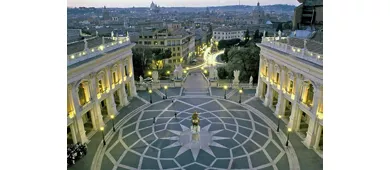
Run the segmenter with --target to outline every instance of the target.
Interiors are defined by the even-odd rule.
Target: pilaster
[[[84,123],[81,116],[76,116],[74,120],[76,121],[74,122],[77,127],[78,133],[76,135],[78,139],[78,142],[85,143],[89,141],[86,135],[86,132],[84,128]]]
[[[319,124],[316,132],[316,134],[315,143],[313,147],[314,149],[318,149],[319,147],[319,143],[321,139],[321,134],[323,127],[320,125]]]
[[[104,126],[104,123],[103,118],[101,112],[100,104],[97,98],[97,83],[98,79],[96,74],[92,74],[90,75],[91,83],[91,92],[93,104],[93,110],[92,115],[93,113],[93,118],[96,120],[95,123],[94,129],[97,130],[99,130],[99,126],[100,127]]]
[[[115,92],[110,92],[108,98],[107,98],[109,103],[107,109],[108,107],[108,114],[111,115],[116,115],[118,114],[118,110],[117,112],[114,96],[113,93]]]
[[[106,69],[106,78],[107,82],[105,82],[109,85],[105,86],[109,89],[110,92],[112,89],[112,81],[111,70],[108,66]]]
[[[76,124],[74,121],[70,126],[71,133],[73,142],[75,145],[77,142],[77,135]]]
[[[272,86],[271,88],[270,83],[268,83],[267,86],[267,90],[265,96],[264,103],[263,101],[264,106],[268,107],[266,106],[268,106],[270,102],[271,90]]]
[[[260,96],[261,89],[262,85],[261,81],[261,77],[262,61],[261,53],[260,51],[259,58],[259,65],[258,78],[256,91],[255,96],[258,97]]]
[[[129,102],[127,98],[125,87],[125,82],[123,82],[120,84],[120,88],[118,92],[119,92],[120,102],[121,106],[125,106],[129,104]]]
[[[311,117],[311,120],[310,120],[308,129],[305,140],[304,139],[303,144],[308,148],[312,148],[314,146],[316,134],[315,136],[315,129],[318,129],[314,127],[318,126],[317,120],[318,120],[315,115],[314,117]]]

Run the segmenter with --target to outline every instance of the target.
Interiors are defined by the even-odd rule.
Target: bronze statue
[[[198,126],[200,122],[200,120],[198,116],[198,113],[195,111],[192,116],[192,125],[194,126]]]

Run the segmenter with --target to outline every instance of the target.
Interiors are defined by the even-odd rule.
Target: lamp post
[[[239,103],[241,103],[241,96],[243,92],[243,90],[241,88],[239,91]]]
[[[152,103],[152,90],[150,88],[148,91],[150,98],[150,103]]]
[[[289,139],[289,135],[292,130],[291,128],[288,128],[287,137],[286,146],[288,146]]]
[[[102,131],[103,144],[105,147],[106,143],[104,136],[105,136],[104,133],[104,127],[100,127],[101,132]]]
[[[152,74],[152,72],[150,71],[148,71],[148,75],[151,76]]]
[[[279,127],[280,123],[281,115],[278,115],[278,121],[277,132],[279,132]]]
[[[166,85],[164,86],[165,94],[165,99],[167,99],[167,92],[168,86]]]
[[[116,131],[115,126],[115,118],[114,120],[115,116],[113,115],[114,114],[110,115],[111,120],[112,119],[113,129],[114,133]]]
[[[223,87],[225,91],[224,95],[224,99],[226,99],[226,92],[228,87],[226,86],[228,85],[224,85],[224,87]]]

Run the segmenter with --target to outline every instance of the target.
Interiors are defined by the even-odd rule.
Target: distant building
[[[185,62],[183,61],[189,62],[193,53],[195,52],[195,34],[187,31],[183,29],[174,30],[169,32],[168,29],[160,29],[153,32],[151,31],[145,31],[140,33],[137,45],[142,45],[147,46],[151,48],[158,48],[162,50],[167,50],[169,49],[172,53],[172,57],[165,60],[165,63],[170,64],[179,64]]]
[[[81,29],[68,29],[67,32],[67,41],[68,43],[71,42],[77,41],[82,39],[81,33]]]
[[[215,28],[217,29],[213,30],[213,39],[217,41],[223,40],[238,39],[244,40],[244,37],[245,29],[235,28],[225,27],[221,27],[219,28]]]
[[[109,12],[107,11],[106,6],[104,6],[103,11],[103,20],[110,20]]]
[[[160,7],[152,1],[151,5],[150,6],[150,11],[155,13],[159,13],[160,9]]]

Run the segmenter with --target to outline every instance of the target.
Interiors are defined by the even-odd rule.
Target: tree
[[[240,75],[239,79],[245,82],[249,81],[250,76],[254,76],[254,84],[257,80],[259,65],[259,55],[260,49],[257,47],[251,45],[248,47],[241,47],[240,49],[236,48],[232,49],[228,52],[228,55],[229,61],[226,67],[226,71],[230,74],[229,75],[233,74],[234,69],[235,70],[240,70]],[[252,44],[254,43],[249,43]]]
[[[283,31],[283,24],[281,23],[279,23],[276,29],[276,32],[280,31],[278,30]]]
[[[257,29],[254,34],[253,38],[254,40],[258,40],[260,38],[259,31],[258,29]]]
[[[226,67],[218,67],[217,69],[218,73],[218,77],[221,79],[225,79],[228,75],[228,73],[225,68]]]
[[[218,44],[218,49],[230,48],[230,47],[239,43],[240,43],[240,39],[232,39],[230,40],[220,40]]]
[[[140,75],[144,75],[146,71],[150,69],[149,66],[152,62],[152,54],[153,54],[151,49],[147,47],[143,46],[138,46],[140,47],[133,48],[132,53],[133,51],[133,59],[134,75],[136,79],[138,79]]]
[[[248,42],[250,37],[249,35],[249,31],[248,28],[245,32],[244,36],[245,42]]]
[[[229,48],[225,48],[224,54],[221,54],[221,60],[227,63],[228,63],[229,59],[228,57],[228,53],[230,49]]]

